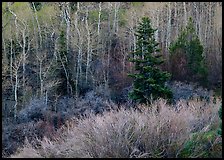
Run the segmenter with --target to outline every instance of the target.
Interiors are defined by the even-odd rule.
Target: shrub
[[[29,122],[34,120],[35,121],[41,120],[42,119],[43,121],[43,112],[47,110],[48,108],[44,100],[44,98],[40,98],[40,99],[35,98],[31,100],[30,103],[21,110],[20,111],[18,114],[17,119],[17,123],[24,123]]]
[[[190,139],[185,142],[184,147],[181,151],[180,153],[180,157],[185,158],[205,158],[218,157],[222,157],[222,152],[220,152],[220,150],[222,146],[220,140],[219,142],[215,141],[217,140],[216,132],[213,130],[214,131],[201,132],[193,133]]]
[[[215,137],[213,129],[218,123],[218,117],[217,113],[220,105],[220,99],[215,103],[211,102],[202,106],[203,103],[195,100],[187,104],[187,101],[182,101],[174,106],[167,105],[165,100],[158,100],[153,103],[153,107],[148,107],[144,105],[138,105],[139,111],[131,109],[130,110],[122,108],[117,111],[106,112],[102,115],[97,115],[91,114],[87,119],[74,119],[66,123],[64,127],[60,129],[59,136],[55,141],[45,138],[40,143],[42,144],[37,148],[32,148],[27,144],[11,157],[27,157],[31,154],[40,157],[58,157],[62,158],[89,157],[105,157],[116,157],[131,158],[129,157],[167,158],[195,156],[202,157],[221,157],[221,149],[220,147],[221,143],[218,143]],[[209,154],[201,156],[205,149],[209,152]],[[195,130],[195,125],[200,125],[199,129]],[[193,131],[195,132],[192,137],[190,135]],[[213,145],[208,146],[210,143],[210,139]],[[188,150],[193,151],[188,155]],[[176,112],[174,108],[179,108]],[[196,144],[196,148],[191,148]]]

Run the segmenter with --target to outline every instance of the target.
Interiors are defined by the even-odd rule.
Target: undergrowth
[[[216,99],[216,101],[200,101],[196,100],[180,101],[173,106],[167,104],[165,100],[159,99],[149,106],[145,105],[138,106],[139,110],[129,109],[126,107],[122,107],[118,110],[112,110],[101,115],[95,115],[92,113],[86,118],[80,119],[74,118],[66,122],[66,123],[58,132],[53,141],[45,137],[43,140],[39,140],[39,145],[30,144],[27,140],[23,147],[18,149],[16,153],[10,157],[41,157],[48,158],[52,157],[63,158],[87,157],[100,158],[110,158],[114,157],[131,158],[135,157],[156,158],[183,158],[187,157],[214,158],[222,158],[222,138],[217,132],[220,122],[218,111],[221,104],[221,99]]]

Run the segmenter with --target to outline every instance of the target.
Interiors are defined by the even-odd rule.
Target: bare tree
[[[113,32],[116,33],[118,32],[118,12],[120,4],[120,2],[114,2],[114,15],[113,28]]]
[[[17,94],[18,90],[19,83],[18,72],[21,65],[21,63],[23,60],[23,58],[21,54],[14,62],[13,67],[14,74],[15,78],[14,91],[14,98],[15,102],[14,107],[14,116],[15,120],[17,116],[17,112],[18,98],[18,92]]]
[[[89,26],[88,21],[88,14],[89,10],[88,9],[88,5],[86,8],[86,13],[85,20],[87,35],[87,55],[86,66],[86,70],[85,81],[87,85],[88,80],[88,76],[90,67],[90,64],[92,60],[91,45],[91,39]],[[99,34],[99,25],[98,27],[98,36]]]
[[[34,2],[32,2],[32,6],[34,10],[35,17],[37,24],[39,36],[40,42],[40,49],[42,45],[42,41],[41,30],[38,18],[37,13],[36,6],[35,8]]]
[[[32,39],[30,41],[29,40],[27,45],[27,41],[29,32],[28,29],[28,25],[23,19],[19,18],[18,17],[10,8],[8,4],[9,11],[15,18],[15,23],[17,31],[16,33],[17,35],[17,39],[21,48],[22,48],[23,62],[22,60],[23,75],[22,73],[23,77],[22,79],[23,84],[22,82],[23,90],[23,95],[25,95],[25,78],[26,64],[26,60],[28,55],[27,55],[30,49],[30,46]],[[20,31],[22,38],[22,44],[20,41],[18,35]],[[25,102],[25,100],[23,96],[23,105]]]
[[[168,19],[167,24],[167,32],[166,45],[167,50],[170,44],[171,34],[171,2],[169,2],[168,5],[168,10],[167,15]]]
[[[75,45],[78,47],[78,53],[77,64],[76,69],[75,84],[76,89],[75,96],[78,97],[78,86],[80,75],[82,75],[82,64],[81,66],[82,62],[82,47],[83,41],[81,36],[79,27],[78,26],[78,18],[79,8],[80,10],[79,2],[77,2],[77,10],[75,14],[75,17],[74,24],[78,37],[78,44]]]
[[[65,2],[63,6],[63,16],[66,22],[66,47],[67,55],[71,54],[70,53],[69,47],[70,41],[70,30],[71,20],[70,11],[71,13],[69,5],[70,2]],[[72,88],[69,81],[69,74],[66,68],[64,63],[68,63],[68,60],[66,55],[64,53],[62,58],[60,53],[59,56],[59,57],[65,73],[67,85],[67,92],[68,94],[72,93]],[[65,59],[65,62],[62,60]]]
[[[187,13],[186,2],[183,2],[184,14],[184,21],[186,27],[187,24]]]

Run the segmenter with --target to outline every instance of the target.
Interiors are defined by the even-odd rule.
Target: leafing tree
[[[158,48],[158,44],[155,40],[154,34],[156,30],[152,28],[150,19],[147,17],[143,17],[142,20],[139,25],[136,32],[137,39],[136,46],[136,51],[132,53],[134,58],[130,58],[130,61],[135,63],[135,67],[136,73],[128,75],[134,78],[133,88],[132,92],[129,93],[130,98],[140,103],[150,103],[152,98],[153,100],[159,97],[165,98],[166,99],[171,100],[172,96],[172,93],[170,89],[166,86],[165,87],[165,82],[169,79],[170,75],[168,72],[166,72],[162,71],[159,67],[159,65],[163,63],[163,61],[161,55],[157,53],[161,50]]]

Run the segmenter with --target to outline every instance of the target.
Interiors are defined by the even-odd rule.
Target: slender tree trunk
[[[21,55],[20,57],[15,60],[14,65],[15,66],[14,69],[15,78],[14,91],[14,97],[15,103],[13,109],[14,107],[14,119],[18,118],[17,117],[17,112],[18,98],[18,92],[17,94],[19,82],[18,76],[18,72],[22,59],[23,59]]]
[[[42,60],[40,60],[40,66],[39,64],[40,69],[39,74],[40,84],[40,88],[41,94],[40,92],[42,98],[43,93],[43,85],[42,72]]]
[[[109,42],[107,54],[107,69],[108,67],[106,74],[106,80],[107,78],[105,85],[106,86],[107,85],[108,87],[109,79],[109,75],[110,61],[110,55],[112,42],[111,39],[111,20],[110,22],[111,16],[111,8],[112,6],[110,2],[108,2],[109,15],[108,20],[108,36]]]
[[[12,31],[11,22],[10,25],[10,81],[12,85],[13,83],[13,70],[12,72],[13,65],[12,67],[13,63],[13,48],[12,35]]]
[[[136,16],[136,12],[135,11],[132,15],[132,27],[131,27],[133,39],[134,51],[135,53],[136,49],[136,38],[134,29]],[[135,19],[134,17],[135,14]],[[133,14],[134,14],[134,15],[133,16]]]
[[[17,106],[18,104],[17,95],[18,81],[18,74],[16,70],[15,75],[15,79],[16,79],[14,93],[15,102],[14,109],[14,117],[16,120],[17,114]]]
[[[113,32],[116,33],[118,32],[118,14],[117,16],[118,12],[118,11],[120,3],[118,2],[113,2],[115,3],[114,6],[114,17],[113,28]]]
[[[39,35],[40,41],[40,49],[42,45],[42,41],[41,30],[40,25],[38,20],[36,7],[35,6],[33,1],[32,4],[32,5],[34,9],[35,18],[37,23]]]
[[[155,14],[156,12],[156,28],[160,27],[159,26],[159,9],[156,9]],[[159,30],[157,28],[157,31],[155,33],[155,39],[158,43],[159,39],[158,34]]]
[[[174,2],[174,13],[175,25],[175,29],[176,31],[174,39],[175,38],[178,36],[179,29],[177,15],[178,7],[177,2]]]
[[[186,2],[183,2],[184,12],[184,21],[186,27],[187,24],[187,15]]]
[[[201,7],[197,5],[197,2],[193,2],[194,7],[196,12],[196,29],[198,36],[199,34],[199,38],[202,42],[201,29],[201,17],[199,11],[200,13],[200,8],[198,7]]]
[[[64,11],[66,24],[66,48],[67,54],[65,55],[64,56],[65,59],[68,64],[67,55],[71,54],[70,53],[69,47],[70,41],[70,26],[71,22],[70,11],[69,3],[70,2],[66,3]],[[72,95],[72,88],[69,82],[69,75],[64,64],[62,64],[66,75],[67,90],[67,94],[70,94],[70,91]],[[63,61],[62,63],[64,63]]]
[[[168,6],[168,10],[167,15],[168,19],[167,26],[167,32],[166,45],[166,49],[167,51],[170,44],[171,32],[171,5],[169,1]]]
[[[22,33],[23,41],[23,52],[22,50],[23,57],[22,68],[23,66],[22,79],[23,95],[23,104],[25,104],[25,91],[26,93],[25,86],[25,79],[26,65],[26,48],[25,50],[26,44],[26,40],[25,33],[26,29],[24,29]]]
[[[98,25],[97,32],[98,38],[99,40],[100,29],[101,17],[101,13],[102,9],[101,4],[102,2],[99,3],[99,7],[98,20]]]
[[[78,76],[82,74],[82,68],[81,64],[82,60],[82,40],[78,26],[78,18],[79,6],[79,2],[77,2],[77,10],[75,16],[76,14],[75,19],[75,28],[77,32],[78,36],[78,46],[77,44],[78,50],[78,57],[76,71],[76,77],[75,84],[76,88],[76,92],[75,94],[77,98],[78,96],[78,85],[80,76]]]
[[[90,43],[90,38],[91,40],[90,34],[88,22],[88,9],[87,7],[85,21],[86,25],[87,35],[87,57],[86,68],[86,72],[85,81],[87,85],[88,81],[88,77],[90,65],[91,59],[91,57],[90,46],[91,48]]]

